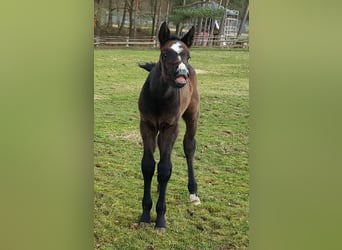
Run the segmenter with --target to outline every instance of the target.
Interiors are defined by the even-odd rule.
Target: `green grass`
[[[135,228],[141,212],[141,202],[143,187],[143,181],[140,167],[142,148],[139,130],[139,117],[137,102],[140,90],[147,75],[146,71],[137,67],[138,63],[157,60],[159,53],[157,49],[114,49],[112,50],[94,50],[94,75],[95,79],[94,92],[95,113],[94,132],[94,188],[95,192],[94,211],[94,249],[248,249],[249,183],[248,164],[248,123],[249,109],[248,80],[249,74],[248,67],[249,51],[233,51],[217,49],[192,49],[191,54],[191,63],[198,72],[199,88],[201,99],[201,112],[197,135],[197,148],[195,156],[195,173],[198,184],[198,193],[203,203],[199,206],[190,205],[187,187],[187,169],[181,143],[185,127],[182,121],[179,135],[172,155],[173,169],[167,192],[167,230],[165,234],[160,234],[151,227],[143,228]],[[154,177],[152,220],[156,218],[155,207],[157,196],[156,188],[157,183]],[[159,157],[156,150],[156,161]]]

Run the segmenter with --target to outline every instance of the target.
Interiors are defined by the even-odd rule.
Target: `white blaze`
[[[178,69],[180,70],[184,70],[188,72],[188,71],[184,63],[183,62],[179,64]]]
[[[178,66],[177,71],[178,72],[184,74],[184,73],[189,74],[189,72],[186,66],[182,61]]]
[[[178,41],[172,45],[171,48],[172,49],[178,54],[180,54],[183,50],[182,46],[181,48],[182,44]]]

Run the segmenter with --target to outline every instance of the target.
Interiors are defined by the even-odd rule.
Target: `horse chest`
[[[178,123],[180,117],[182,116],[189,104],[189,101],[185,99],[183,94],[180,93],[175,95],[171,95],[167,97],[161,98],[161,96],[149,96],[149,98],[146,98],[144,104],[145,109],[141,110],[141,118],[146,121],[147,121],[154,126],[160,128],[169,126]]]
[[[190,96],[189,92],[190,90],[188,86],[187,86],[182,89],[177,91],[173,90],[174,92],[168,94],[156,96],[154,104],[153,104],[156,109],[156,115],[165,116],[181,116],[184,112],[188,106],[190,101]]]
[[[177,123],[179,119],[184,112],[184,111],[181,106],[179,100],[158,100],[160,101],[156,101],[153,105],[153,111],[155,111],[151,114],[154,118],[155,122],[156,123],[158,127],[162,126],[166,124],[171,125]]]

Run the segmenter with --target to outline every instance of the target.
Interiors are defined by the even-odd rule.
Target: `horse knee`
[[[164,161],[160,161],[158,164],[158,182],[161,183],[167,182],[170,179],[172,171],[172,164],[169,160],[168,162]]]
[[[152,177],[154,173],[155,167],[155,161],[153,157],[144,155],[142,159],[141,165],[141,169],[144,176],[147,177],[151,176]]]

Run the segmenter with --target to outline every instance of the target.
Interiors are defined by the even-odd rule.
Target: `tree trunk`
[[[198,18],[197,16],[194,20],[193,26],[194,24],[195,28],[195,34],[194,45],[197,45],[198,32],[197,27],[198,29]]]
[[[179,36],[180,36],[182,32],[183,26],[182,22],[181,22],[177,24],[176,29],[176,35]],[[186,5],[186,0],[183,0],[183,2],[182,6],[185,7]]]
[[[155,35],[157,35],[160,23],[161,12],[162,8],[163,0],[160,0],[159,3],[159,8],[157,18],[155,33]]]
[[[96,3],[97,3],[96,8],[94,24],[94,30],[95,36],[100,36],[101,34],[101,28],[100,30],[101,20],[102,15],[101,12],[101,8],[100,3],[101,5],[101,0],[97,0]]]
[[[208,46],[211,47],[212,47],[213,43],[214,35],[213,35],[214,33],[215,21],[212,17],[211,20],[211,24],[210,28],[209,37]]]
[[[208,19],[210,18],[205,18],[205,21],[203,31],[203,42],[202,46],[205,47],[207,45],[207,41],[208,25]]]
[[[240,35],[241,35],[242,29],[246,21],[247,17],[249,13],[249,1],[246,6],[244,16],[239,28],[236,39],[239,39]]]
[[[129,11],[129,37],[132,38],[133,34],[133,24],[135,20],[133,20],[134,4],[134,0],[130,0]]]
[[[220,22],[219,33],[219,35],[222,35],[224,30],[225,20],[226,14],[224,14]],[[226,8],[224,9],[227,9],[229,4],[229,0],[226,0],[225,3],[224,7]]]
[[[108,10],[108,14],[107,27],[112,27],[112,0],[109,0]]]
[[[165,20],[168,24],[169,15],[170,7],[171,3],[170,5],[170,0],[167,1],[167,5],[166,16]]]
[[[123,28],[125,22],[127,9],[128,4],[128,0],[125,1],[125,2],[122,19],[119,29],[119,34],[120,34]]]
[[[151,38],[153,38],[155,34],[156,21],[157,5],[158,0],[157,2],[157,0],[153,0],[152,3],[152,7],[151,5],[152,11],[152,25],[151,34]]]
[[[135,40],[136,36],[136,28],[137,18],[137,14],[139,6],[139,0],[136,0],[135,4],[134,13],[134,17],[133,32],[133,37]]]
[[[120,6],[119,2],[116,2],[116,9],[115,7],[116,11],[116,24],[119,29],[120,26],[120,21],[119,17],[120,11]]]
[[[176,24],[176,34],[177,36],[180,32],[180,30],[181,22],[180,22]]]
[[[198,45],[200,46],[202,44],[203,38],[203,33],[204,35],[203,30],[203,17],[201,17],[200,20],[198,31],[198,36],[199,38],[197,44]]]

